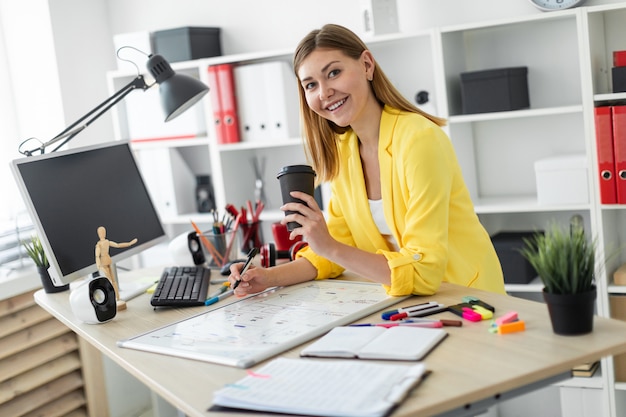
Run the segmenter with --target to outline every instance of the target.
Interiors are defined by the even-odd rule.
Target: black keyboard
[[[185,266],[183,267],[168,267],[164,269],[156,288],[151,299],[151,305],[155,306],[167,306],[176,307],[197,306],[204,305],[207,297],[210,279],[210,269],[200,266]]]

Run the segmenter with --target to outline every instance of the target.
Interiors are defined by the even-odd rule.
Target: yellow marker
[[[153,294],[155,291],[158,284],[158,281],[157,281],[150,287],[146,290],[146,293]]]
[[[485,320],[493,318],[493,312],[479,305],[472,305],[472,309],[482,317],[482,320]]]

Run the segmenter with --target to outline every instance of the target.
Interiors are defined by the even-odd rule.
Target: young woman
[[[502,269],[491,241],[476,215],[450,140],[440,128],[444,121],[421,111],[405,99],[389,81],[364,43],[351,31],[341,26],[329,24],[308,34],[299,44],[294,55],[294,70],[300,84],[299,92],[306,151],[320,182],[331,182],[331,195],[326,219],[313,197],[295,191],[291,194],[307,204],[289,203],[280,208],[298,212],[287,216],[281,222],[295,221],[303,225],[291,232],[291,238],[301,235],[309,246],[297,253],[297,259],[271,268],[251,267],[240,277],[241,264],[231,266],[231,285],[240,280],[234,294],[241,296],[258,292],[273,286],[282,286],[310,280],[338,277],[345,269],[382,284],[390,295],[397,296],[412,294],[433,295],[444,281],[469,287],[504,293]]]

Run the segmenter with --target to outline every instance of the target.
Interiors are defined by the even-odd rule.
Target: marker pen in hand
[[[240,275],[243,275],[247,270],[251,264],[258,251],[257,247],[253,247],[249,252],[247,256],[247,259],[245,263],[240,272]],[[237,288],[241,281],[241,279],[235,282],[232,288],[233,291]]]

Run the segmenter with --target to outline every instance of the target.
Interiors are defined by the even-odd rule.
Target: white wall
[[[362,34],[359,16],[360,0],[176,0],[65,0],[48,0],[51,15],[66,122],[70,123],[108,96],[105,79],[106,71],[116,69],[117,65],[112,38],[115,34],[164,29],[183,26],[214,26],[222,28],[223,54],[290,48],[294,47],[307,32],[330,22],[344,25]],[[404,32],[415,32],[427,28],[531,14],[542,13],[532,6],[528,0],[398,0],[400,30]],[[113,137],[110,115],[106,115],[80,135],[80,144],[109,140]],[[621,2],[617,0],[588,0],[585,5],[594,5]]]

